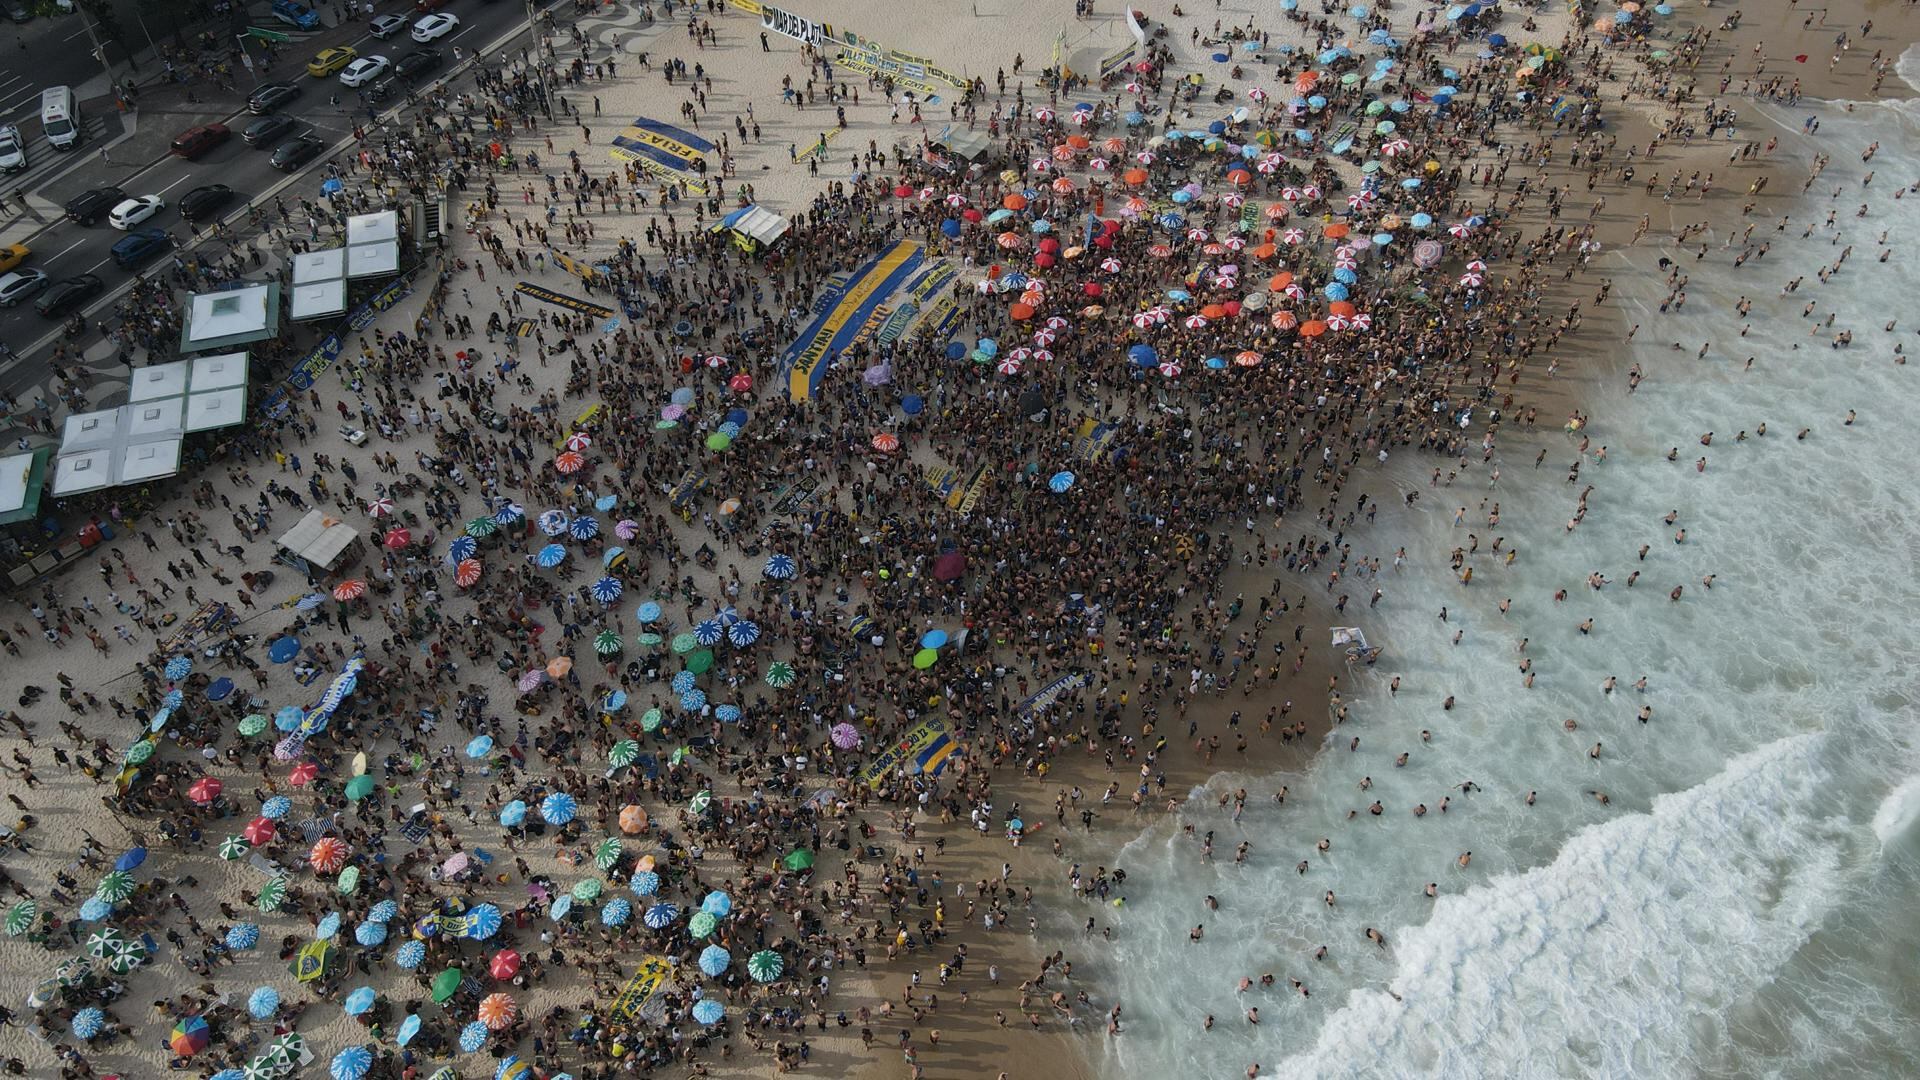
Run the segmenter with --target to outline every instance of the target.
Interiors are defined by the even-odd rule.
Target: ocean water
[[[1780,233],[1762,217],[1771,252],[1737,270],[1715,234],[1706,261],[1667,247],[1691,277],[1684,315],[1657,314],[1665,288],[1650,245],[1607,261],[1614,299],[1643,329],[1600,368],[1573,372],[1607,460],[1583,465],[1580,485],[1564,482],[1577,449],[1544,414],[1538,436],[1504,435],[1497,491],[1477,469],[1441,492],[1424,490],[1433,461],[1404,454],[1402,487],[1422,487],[1419,512],[1387,514],[1355,550],[1388,556],[1403,543],[1416,563],[1380,577],[1388,599],[1355,619],[1388,654],[1351,695],[1352,717],[1300,774],[1217,778],[1178,818],[1217,833],[1212,865],[1169,818],[1125,846],[1128,907],[1104,912],[1115,941],[1076,949],[1126,1015],[1121,1037],[1088,1037],[1102,1075],[1239,1077],[1255,1061],[1266,1076],[1624,1076],[1780,1077],[1920,1075],[1920,919],[1912,915],[1920,873],[1920,634],[1920,493],[1913,447],[1919,367],[1894,364],[1895,344],[1920,353],[1920,193],[1894,203],[1894,189],[1920,180],[1920,106],[1910,102],[1769,112],[1782,138],[1771,185],[1797,188],[1815,151],[1833,160]],[[1482,536],[1472,587],[1458,585],[1443,558],[1471,530]],[[1238,823],[1214,804],[1218,793],[1244,785],[1253,797]],[[1580,487],[1596,484],[1585,524],[1566,533]],[[1521,550],[1512,568],[1487,557],[1494,534]],[[1523,689],[1515,643],[1525,637],[1538,682]],[[1747,107],[1743,136],[1763,140],[1776,130]],[[1851,243],[1853,255],[1829,284],[1814,275]],[[1746,338],[1732,305],[1744,294],[1755,302]],[[1480,499],[1500,500],[1501,526],[1485,528]],[[1626,367],[1637,360],[1650,378],[1627,396]],[[1237,979],[1265,972],[1277,985],[1236,992]],[[1838,227],[1799,235],[1834,207]],[[1829,348],[1830,333],[1851,327],[1851,349]],[[1808,113],[1822,117],[1817,139],[1798,134]],[[1584,580],[1598,569],[1614,581],[1597,593]],[[1242,838],[1254,844],[1248,864],[1231,862]],[[1411,815],[1451,794],[1449,812]],[[1478,527],[1452,527],[1459,505]],[[1832,311],[1833,330],[1808,331]]]

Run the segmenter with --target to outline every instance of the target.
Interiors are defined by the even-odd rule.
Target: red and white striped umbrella
[[[1256,163],[1255,170],[1264,175],[1270,175],[1278,171],[1280,163],[1263,159]]]
[[[1352,318],[1352,328],[1357,332],[1365,332],[1371,330],[1373,320],[1369,313],[1362,312],[1355,314]]]
[[[1077,110],[1071,115],[1072,120],[1076,125],[1085,126],[1091,123],[1093,118],[1092,112],[1087,110]]]
[[[1236,251],[1246,248],[1247,241],[1245,237],[1236,234],[1226,237],[1223,241],[1224,246],[1229,250]]]
[[[1036,120],[1044,122],[1052,120],[1055,115],[1054,111],[1050,108],[1045,106],[1040,106],[1032,110],[1032,117]]]
[[[469,558],[460,561],[455,568],[455,576],[456,584],[462,588],[468,588],[477,583],[481,576],[483,567],[479,559]]]
[[[369,515],[376,518],[392,515],[395,511],[396,505],[393,499],[386,497],[380,497],[369,503],[366,509]]]
[[[1472,227],[1462,222],[1450,226],[1448,230],[1452,236],[1463,239],[1468,237],[1472,231]]]
[[[1471,272],[1462,275],[1459,280],[1459,284],[1471,288],[1480,287],[1483,283],[1483,278],[1481,274]]]
[[[873,448],[884,453],[892,453],[899,449],[900,443],[897,435],[884,431],[874,435],[870,441]]]
[[[1056,339],[1055,332],[1049,329],[1044,328],[1034,331],[1032,338],[1035,345],[1044,347],[1053,344]]]
[[[1329,330],[1336,331],[1342,331],[1347,329],[1349,325],[1348,317],[1337,313],[1327,315],[1325,321]]]
[[[1126,145],[1125,139],[1117,137],[1110,137],[1103,142],[1102,146],[1107,152],[1116,154],[1124,152]]]
[[[1170,360],[1162,362],[1159,366],[1159,370],[1162,375],[1168,378],[1176,377],[1182,373],[1183,369],[1181,365],[1175,361]]]
[[[1033,361],[1041,363],[1045,363],[1053,361],[1054,355],[1049,349],[1041,348],[1033,351]]]
[[[1412,144],[1404,139],[1393,139],[1382,145],[1381,151],[1384,156],[1391,158],[1412,150]]]
[[[1288,202],[1292,202],[1299,201],[1302,196],[1299,188],[1291,186],[1282,188],[1281,197]]]
[[[592,444],[592,438],[585,432],[576,432],[569,435],[565,442],[565,449],[578,452],[586,451]]]
[[[1054,179],[1051,184],[1051,189],[1057,193],[1065,194],[1072,192],[1075,188],[1075,184],[1071,178],[1064,176],[1059,176]]]
[[[1012,350],[1007,353],[1005,359],[1011,360],[1017,364],[1024,363],[1031,355],[1031,350],[1025,347],[1021,347]]]
[[[1207,240],[1210,234],[1205,228],[1196,227],[1188,230],[1187,237],[1190,241],[1199,242],[1203,242]]]
[[[1048,329],[1058,332],[1070,329],[1071,325],[1068,320],[1061,316],[1056,315],[1048,317],[1043,324]]]
[[[410,531],[405,528],[394,528],[387,533],[383,540],[384,546],[391,550],[398,550],[407,546],[412,540]]]
[[[1096,157],[1089,160],[1088,164],[1088,168],[1093,171],[1106,171],[1109,167],[1109,163],[1105,158]]]
[[[1032,161],[1030,167],[1032,172],[1045,173],[1050,171],[1052,167],[1051,161],[1045,158],[1039,158]]]
[[[1135,154],[1135,160],[1144,165],[1148,165],[1152,163],[1157,159],[1157,155],[1150,151],[1143,150]]]
[[[1254,86],[1248,92],[1248,97],[1255,102],[1259,102],[1267,100],[1268,96],[1267,92],[1262,87]]]
[[[1343,256],[1336,254],[1333,263],[1334,269],[1343,269],[1352,270],[1356,268],[1357,262],[1351,254]]]
[[[1263,358],[1261,353],[1251,350],[1244,350],[1235,355],[1234,361],[1238,366],[1249,367],[1256,366],[1262,362]]]
[[[1290,215],[1290,208],[1284,203],[1272,203],[1265,208],[1264,213],[1269,220],[1281,220]]]
[[[1281,290],[1282,294],[1290,299],[1298,300],[1305,299],[1306,295],[1305,289],[1299,283],[1295,282],[1287,285]]]
[[[1244,204],[1245,200],[1244,196],[1237,192],[1230,192],[1222,197],[1222,204],[1230,208],[1239,208]]]
[[[961,207],[967,204],[967,197],[963,194],[957,192],[948,194],[944,198],[945,204],[952,207]]]
[[[1225,254],[1227,249],[1223,244],[1216,242],[1205,244],[1202,250],[1205,254],[1217,256]]]
[[[1291,329],[1298,325],[1298,319],[1291,311],[1279,310],[1272,313],[1270,320],[1274,328],[1283,330]]]
[[[1014,376],[1020,374],[1023,367],[1022,363],[1008,355],[999,360],[996,366],[999,373],[1005,376]]]
[[[1364,206],[1371,201],[1370,197],[1370,193],[1362,191],[1347,196],[1346,202],[1350,209],[1358,209]]]
[[[334,587],[332,594],[337,601],[348,601],[364,596],[367,591],[367,586],[364,580],[354,579],[345,581]]]
[[[918,191],[917,195],[918,201],[925,202],[932,200],[936,194],[936,189],[930,186],[922,188]]]
[[[1131,81],[1125,84],[1125,89],[1128,93],[1137,94],[1142,93],[1144,89],[1143,85],[1136,81]]]
[[[1209,320],[1204,316],[1196,313],[1187,317],[1183,322],[1184,326],[1189,329],[1202,329],[1209,325]]]
[[[1149,247],[1149,254],[1159,258],[1166,258],[1171,256],[1173,252],[1171,246],[1164,244],[1157,244]]]
[[[574,451],[566,451],[555,457],[555,468],[562,473],[573,473],[579,471],[584,465],[585,459],[583,455]]]
[[[1134,195],[1128,197],[1123,206],[1123,212],[1139,213],[1146,210],[1148,205],[1146,200],[1142,196]]]
[[[1131,316],[1131,321],[1136,328],[1143,329],[1149,329],[1157,324],[1156,320],[1151,313],[1144,311]]]
[[[1060,161],[1070,161],[1074,157],[1076,152],[1074,148],[1067,144],[1061,144],[1052,148],[1051,152],[1054,159]]]
[[[1157,305],[1147,310],[1148,314],[1152,316],[1155,322],[1159,324],[1164,324],[1170,320],[1173,314],[1171,309],[1163,305]]]
[[[704,365],[710,369],[716,370],[729,365],[731,362],[727,357],[715,354],[707,356],[704,361]]]
[[[1302,187],[1302,194],[1305,199],[1310,200],[1319,199],[1322,195],[1322,190],[1316,185],[1312,184],[1308,184]]]
[[[1470,261],[1466,264],[1465,269],[1470,272],[1482,272],[1486,270],[1487,266],[1483,260],[1475,259]]]
[[[1305,240],[1305,235],[1304,231],[1297,228],[1288,228],[1282,232],[1281,237],[1282,241],[1290,245],[1297,245],[1301,243]]]

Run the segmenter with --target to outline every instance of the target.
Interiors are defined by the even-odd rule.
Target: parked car
[[[390,64],[386,56],[372,55],[355,60],[340,73],[339,79],[342,84],[349,87],[358,87],[378,77],[388,69]]]
[[[274,169],[286,172],[290,172],[316,157],[324,148],[324,143],[319,139],[310,135],[304,135],[280,145],[274,152],[270,162]]]
[[[402,57],[395,65],[394,69],[396,74],[411,81],[418,81],[440,67],[444,61],[442,54],[433,49],[419,49]]]
[[[406,28],[408,21],[406,17],[398,14],[389,14],[375,17],[369,23],[370,33],[377,39],[384,40]]]
[[[0,306],[11,307],[35,295],[47,286],[48,280],[46,273],[36,269],[22,269],[0,276]]]
[[[264,115],[291,101],[301,93],[301,88],[297,83],[285,82],[274,82],[261,85],[248,97],[248,110],[255,115]]]
[[[223,123],[209,123],[190,128],[180,134],[171,144],[170,151],[173,155],[191,160],[225,142],[231,135],[230,129]]]
[[[55,282],[48,286],[35,302],[35,310],[44,317],[55,318],[64,316],[104,290],[104,282],[98,276],[91,274],[82,274]]]
[[[147,228],[132,231],[113,246],[111,255],[115,263],[123,269],[128,269],[172,247],[172,240],[165,231],[157,228]]]
[[[92,225],[127,197],[120,188],[108,186],[89,190],[68,201],[64,207],[65,217],[83,226]]]
[[[108,222],[112,227],[123,230],[128,230],[150,218],[165,206],[164,200],[158,194],[148,194],[126,199],[114,207],[108,217]]]
[[[434,40],[453,32],[459,26],[459,20],[456,16],[448,14],[433,14],[425,17],[416,22],[411,33],[412,39],[417,42],[424,43]]]
[[[9,174],[24,171],[29,165],[25,143],[17,126],[12,124],[0,124],[0,173]]]
[[[310,60],[305,69],[312,78],[324,78],[342,70],[358,56],[356,50],[348,46],[336,46],[323,49]]]
[[[297,123],[291,118],[283,114],[271,114],[254,121],[245,128],[242,134],[243,141],[257,148],[265,148],[273,145],[286,135],[295,130]]]
[[[0,272],[10,271],[20,266],[31,253],[31,249],[25,244],[19,242],[0,246]]]
[[[180,198],[179,207],[181,217],[194,223],[214,216],[216,211],[233,199],[234,193],[228,186],[221,184],[210,184],[193,189]]]

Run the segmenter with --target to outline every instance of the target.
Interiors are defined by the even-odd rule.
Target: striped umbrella
[[[565,825],[574,819],[577,809],[577,803],[573,796],[564,792],[555,792],[548,795],[541,803],[540,810],[542,817],[549,825]]]
[[[389,931],[385,923],[370,921],[363,921],[356,927],[354,936],[357,943],[364,947],[376,947],[384,943],[387,939]]]
[[[638,895],[649,896],[657,893],[660,885],[660,879],[657,873],[650,871],[636,871],[632,876],[629,883],[631,889]]]
[[[769,557],[763,572],[766,577],[776,580],[789,580],[797,575],[797,564],[791,556],[784,554],[775,554]]]
[[[590,591],[595,600],[603,604],[611,604],[617,601],[624,591],[624,585],[619,579],[611,576],[604,576],[593,582]]]
[[[596,866],[603,870],[611,869],[619,860],[623,850],[622,842],[617,837],[606,837],[596,845],[594,856]],[[595,888],[595,895],[598,895],[599,882],[593,878]]]
[[[221,840],[218,847],[218,854],[224,861],[236,861],[246,856],[251,850],[251,845],[240,835],[228,835]]]
[[[7,936],[19,936],[31,929],[39,913],[38,903],[29,898],[16,902],[8,910],[5,917],[4,928]]]
[[[411,970],[419,967],[426,960],[427,951],[425,942],[416,940],[410,940],[403,943],[395,953],[394,960],[403,969]]]
[[[541,513],[536,520],[537,527],[547,536],[558,536],[566,532],[570,520],[568,515],[563,511],[556,509],[550,509]]]
[[[284,878],[275,876],[262,884],[257,895],[256,907],[263,912],[272,912],[277,910],[284,904],[287,893],[287,886]]]
[[[732,645],[743,648],[754,644],[760,636],[760,629],[756,623],[742,619],[727,628],[727,638]]]
[[[626,925],[632,917],[632,903],[625,899],[617,897],[608,901],[601,911],[601,922],[605,925],[611,927],[620,927]]]
[[[661,929],[671,924],[678,915],[678,909],[671,903],[661,902],[650,906],[643,915],[642,920],[644,925],[652,929]]]
[[[70,1030],[74,1037],[84,1040],[90,1040],[98,1035],[105,1029],[105,1013],[97,1007],[86,1007],[75,1013],[70,1023]]]
[[[104,957],[121,951],[127,944],[127,939],[121,931],[112,927],[103,927],[89,935],[87,942],[87,953],[94,957]]]
[[[770,982],[780,977],[784,970],[784,962],[780,954],[772,950],[761,950],[752,954],[747,961],[747,969],[750,976],[758,982]]]
[[[724,635],[725,630],[718,619],[708,619],[699,623],[693,628],[692,635],[698,644],[704,646],[709,646],[719,643]]]
[[[185,678],[192,672],[193,662],[190,657],[182,656],[176,656],[165,663],[164,672],[167,679],[177,681]]]
[[[135,889],[135,883],[131,875],[122,871],[113,871],[103,876],[96,886],[94,895],[106,902],[116,904],[123,902],[131,896]]]
[[[543,568],[554,568],[566,560],[568,553],[566,548],[559,544],[549,544],[540,549],[536,556],[536,563]]]
[[[581,516],[572,519],[569,524],[568,531],[573,538],[580,540],[589,540],[599,535],[600,527],[598,520],[589,516]]]
[[[726,1016],[724,1006],[717,1000],[707,998],[696,1002],[692,1009],[692,1015],[694,1019],[704,1025],[712,1025],[717,1023]]]
[[[469,536],[458,536],[449,543],[448,554],[449,561],[456,563],[461,560],[472,557],[477,549],[477,541]]]
[[[509,501],[502,504],[493,514],[491,520],[501,525],[508,525],[515,524],[525,519],[525,510],[521,505]]]
[[[486,1043],[489,1033],[487,1025],[483,1022],[476,1020],[463,1027],[458,1037],[458,1045],[463,1052],[472,1053],[479,1051]]]
[[[251,992],[247,1004],[249,1015],[256,1019],[266,1019],[274,1015],[278,1008],[281,1000],[278,991],[270,986],[260,986]]]
[[[698,956],[698,965],[701,971],[710,977],[718,977],[730,966],[732,958],[730,953],[724,948],[718,945],[709,945]]]
[[[791,664],[784,662],[776,662],[770,665],[765,675],[765,680],[768,685],[777,688],[783,688],[791,686],[795,682],[796,676],[795,670]]]
[[[258,944],[260,933],[258,925],[250,923],[240,923],[229,928],[225,938],[226,947],[235,950],[245,950],[253,948]]]
[[[712,913],[703,910],[693,914],[689,921],[689,932],[695,939],[703,939],[710,936],[718,926],[718,919]]]
[[[486,517],[478,517],[467,522],[464,527],[465,533],[471,537],[484,537],[494,534],[499,528],[494,518]]]
[[[632,739],[623,739],[616,742],[608,751],[607,758],[610,765],[615,768],[621,768],[632,764],[638,758],[640,750],[638,742]]]
[[[617,654],[623,650],[623,640],[617,632],[606,630],[597,634],[593,640],[592,644],[596,653],[603,656]]]
[[[362,1080],[370,1073],[373,1062],[373,1053],[365,1046],[350,1046],[337,1053],[330,1063],[329,1074],[332,1080]]]

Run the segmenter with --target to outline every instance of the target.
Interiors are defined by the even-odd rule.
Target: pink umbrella
[[[1104,259],[1098,264],[1100,269],[1105,272],[1112,273],[1116,273],[1122,269],[1122,263],[1117,258],[1109,257]]]
[[[830,738],[834,746],[843,750],[851,749],[859,744],[861,740],[859,732],[851,723],[841,723],[833,726],[830,731]]]
[[[544,670],[536,668],[528,670],[518,680],[516,685],[522,693],[530,692],[536,689],[544,683],[547,677]]]
[[[663,407],[660,412],[661,418],[665,420],[677,420],[686,414],[686,406],[675,403]]]
[[[614,531],[617,537],[624,540],[632,540],[638,535],[638,523],[631,519],[622,519],[614,525]]]

